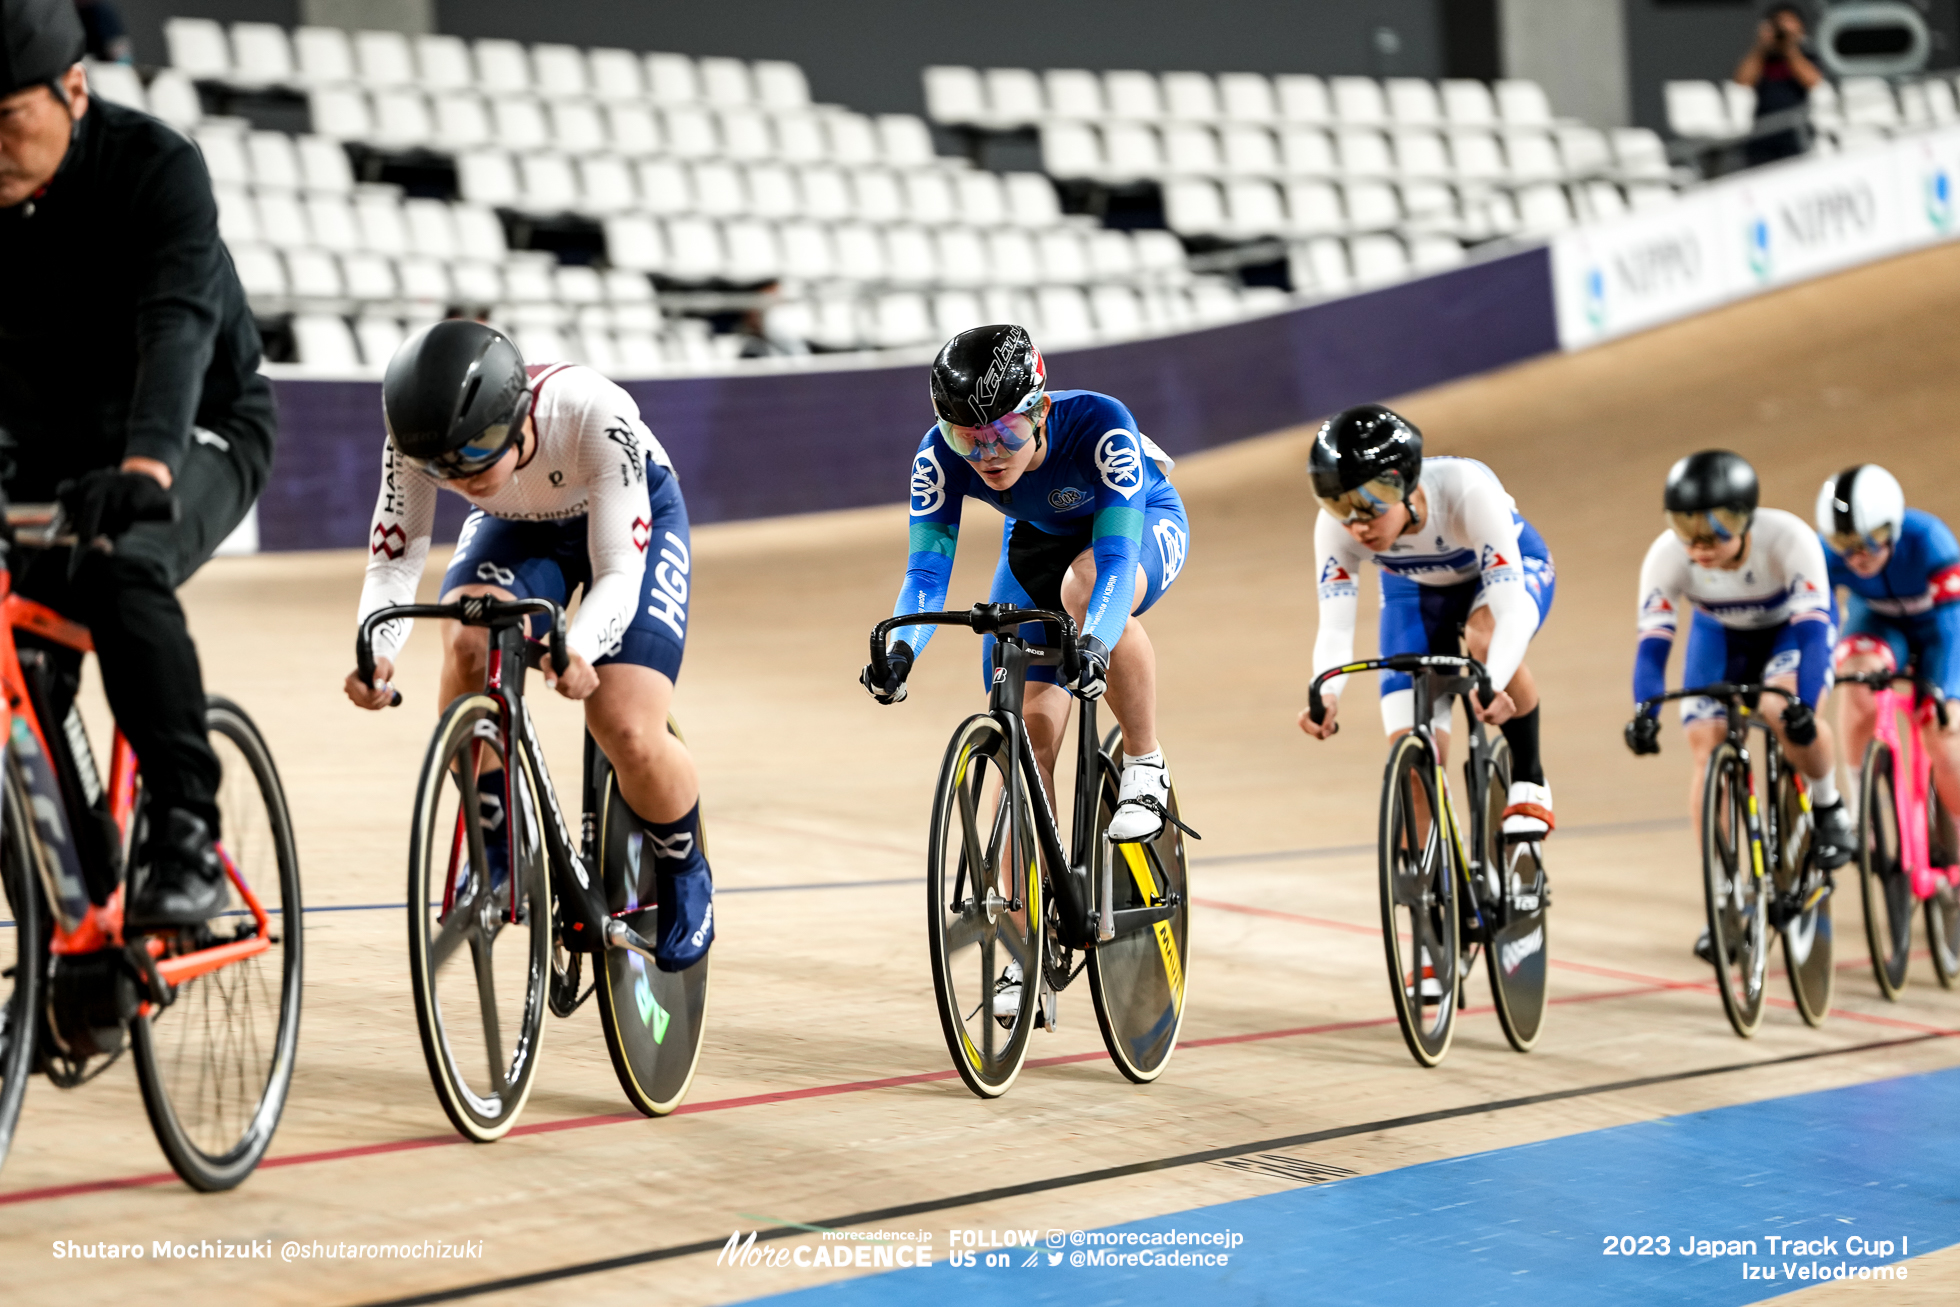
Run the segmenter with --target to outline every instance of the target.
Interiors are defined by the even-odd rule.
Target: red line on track
[[[713,1112],[949,1080],[959,1073],[947,1070],[809,1087],[682,1105],[673,1115]],[[1601,1001],[1686,989],[1714,992],[1714,983],[1670,979],[1553,958],[1552,967],[1635,983],[1633,988],[1552,998],[1550,1006]],[[273,1157],[259,1164],[265,1170],[466,1144],[460,1136],[445,1134]],[[169,1171],[0,1193],[0,1207],[173,1183],[178,1178]],[[1179,1041],[1182,1048],[1203,1048],[1317,1035],[1396,1024],[1394,1016]],[[1379,935],[1376,927],[1217,900],[1193,898],[1193,904],[1215,910],[1300,923],[1352,934]],[[638,1113],[611,1113],[514,1126],[509,1138],[647,1121]],[[1959,1030],[1833,1008],[1832,1015],[1916,1032],[1960,1036]],[[1026,1067],[1045,1067],[1102,1060],[1105,1051],[1027,1059]],[[1487,1005],[1464,1009],[1467,1014],[1483,1014],[1494,1010]],[[1795,1008],[1791,999],[1769,999],[1780,1008]]]

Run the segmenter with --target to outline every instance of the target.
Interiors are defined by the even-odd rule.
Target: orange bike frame
[[[45,724],[37,718],[19,659],[15,633],[23,631],[81,653],[93,652],[88,629],[11,590],[11,576],[0,568],[0,743],[18,759],[29,794],[31,811],[20,815],[33,821],[39,835],[37,861],[54,919],[50,950],[55,955],[83,954],[124,945],[122,926],[124,886],[119,883],[102,904],[91,902],[76,842],[70,836]],[[145,941],[160,977],[173,986],[265,951],[271,947],[269,918],[228,852],[220,845],[218,852],[228,875],[256,921],[254,936],[163,959],[165,941],[158,936]],[[138,792],[137,758],[118,727],[112,743],[107,792],[108,808],[127,849]]]

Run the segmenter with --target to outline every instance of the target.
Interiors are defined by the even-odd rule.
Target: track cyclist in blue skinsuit
[[[1880,465],[1851,466],[1823,484],[1817,501],[1816,524],[1825,545],[1831,586],[1845,589],[1845,622],[1834,654],[1837,673],[1914,668],[1949,702],[1960,697],[1960,544],[1945,523],[1928,513],[1906,507],[1900,483]],[[1947,726],[1929,739],[1929,754],[1938,793],[1949,812],[1960,812],[1960,712],[1949,712]],[[1873,691],[1861,684],[1840,687],[1840,725],[1847,764],[1862,758],[1875,730]]]
[[[964,500],[971,497],[999,509],[1008,519],[991,601],[1070,612],[1084,634],[1081,673],[1067,690],[1091,700],[1104,696],[1123,730],[1124,772],[1108,835],[1119,842],[1149,839],[1161,831],[1170,782],[1156,736],[1154,650],[1137,616],[1158,602],[1182,569],[1190,537],[1184,507],[1166,475],[1173,460],[1141,433],[1131,413],[1113,397],[1086,391],[1047,391],[1044,363],[1024,328],[1003,324],[962,331],[943,348],[931,368],[931,396],[938,419],[921,440],[911,466],[910,558],[893,616],[940,609],[946,600]],[[1071,707],[1053,667],[1029,668],[1024,717],[1044,782],[1053,796],[1053,768]],[[889,649],[891,678],[878,685],[867,665],[860,679],[880,703],[895,703],[905,698],[905,680],[934,628],[913,626],[894,630]],[[991,639],[983,652],[983,671],[991,678]],[[1039,642],[1036,624],[1024,632]]]

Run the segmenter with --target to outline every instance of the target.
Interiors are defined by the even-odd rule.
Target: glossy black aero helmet
[[[1034,436],[1035,418],[1031,415],[1046,392],[1045,366],[1027,331],[1016,324],[997,324],[969,329],[954,336],[937,355],[931,368],[930,395],[942,435],[955,452],[966,458],[983,457],[985,448],[1018,451]]]
[[[1368,520],[1380,515],[1392,504],[1405,501],[1419,486],[1423,449],[1421,431],[1387,407],[1367,403],[1344,410],[1326,421],[1317,433],[1309,457],[1309,471],[1315,493],[1325,511],[1342,523]]]
[[[390,440],[400,456],[443,480],[469,477],[494,464],[517,437],[533,400],[522,356],[507,336],[484,323],[447,319],[411,336],[393,355],[384,378],[384,416]]]
[[[1686,543],[1718,542],[1742,536],[1748,532],[1759,502],[1759,482],[1752,466],[1740,455],[1728,450],[1704,450],[1680,459],[1668,472],[1663,502],[1670,526]]]

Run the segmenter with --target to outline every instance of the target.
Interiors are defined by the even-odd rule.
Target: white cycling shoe
[[[1502,832],[1509,839],[1522,838],[1527,841],[1536,841],[1549,834],[1555,827],[1552,796],[1548,785],[1515,780],[1510,787],[1503,815]]]
[[[1107,829],[1108,838],[1113,842],[1124,843],[1153,839],[1161,832],[1169,803],[1170,783],[1167,769],[1159,751],[1143,760],[1127,760],[1120,782],[1118,804]]]
[[[1023,971],[1020,962],[1010,959],[995,983],[991,1004],[991,1014],[1004,1026],[1011,1028],[1020,1013],[1023,993]]]

